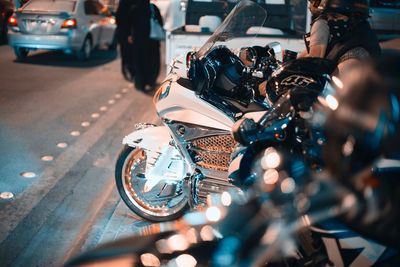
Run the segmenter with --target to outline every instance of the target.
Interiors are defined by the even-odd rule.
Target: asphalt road
[[[15,62],[11,48],[7,46],[0,46],[0,195],[0,250],[0,266],[59,266],[73,255],[103,242],[130,234],[147,223],[132,215],[120,200],[114,184],[114,168],[115,160],[122,146],[122,138],[133,129],[134,124],[138,122],[157,122],[152,102],[152,95],[136,91],[133,85],[124,81],[120,73],[120,60],[115,52],[105,51],[96,51],[89,62],[79,62],[72,56],[54,52],[35,52],[23,63]]]

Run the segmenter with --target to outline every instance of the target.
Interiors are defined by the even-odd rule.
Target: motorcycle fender
[[[123,144],[133,147],[143,148],[144,149],[154,151],[160,151],[172,140],[168,129],[164,126],[159,126],[155,127],[150,127],[134,131],[128,135],[123,139]]]

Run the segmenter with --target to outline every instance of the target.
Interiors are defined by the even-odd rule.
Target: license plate
[[[26,30],[31,32],[34,31],[47,32],[48,30],[48,26],[50,26],[47,20],[29,19],[27,19],[25,20]]]

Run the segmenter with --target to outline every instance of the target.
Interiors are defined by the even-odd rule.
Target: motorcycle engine
[[[229,133],[224,135],[219,135],[203,137],[191,141],[191,145],[189,150],[194,157],[195,162],[199,166],[200,174],[195,176],[194,175],[191,188],[194,201],[197,205],[206,203],[208,195],[212,193],[221,193],[233,187],[233,185],[228,181],[227,174],[228,169],[231,158],[231,154],[234,150],[235,146],[235,141]]]

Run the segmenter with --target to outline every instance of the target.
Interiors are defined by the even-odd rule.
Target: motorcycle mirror
[[[275,58],[280,61],[282,61],[282,47],[280,43],[278,42],[272,42],[266,45],[267,50],[268,49],[272,49],[274,53]]]

